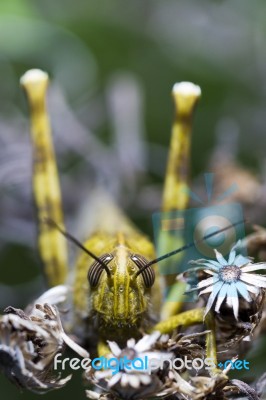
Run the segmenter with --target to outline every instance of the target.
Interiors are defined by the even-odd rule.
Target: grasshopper
[[[52,142],[50,125],[46,107],[46,95],[49,79],[45,72],[38,70],[30,70],[21,78],[21,83],[26,92],[29,104],[31,120],[31,135],[33,151],[33,191],[38,213],[39,235],[38,243],[46,277],[50,286],[63,284],[69,281],[67,245],[64,236],[76,243],[82,250],[76,263],[74,278],[71,284],[73,288],[73,325],[72,330],[79,338],[81,343],[85,343],[90,331],[96,333],[98,353],[103,354],[107,351],[105,343],[107,339],[115,340],[123,345],[129,337],[139,338],[144,332],[158,330],[163,333],[170,333],[179,326],[203,323],[204,308],[199,308],[183,312],[181,301],[164,302],[159,277],[157,263],[177,253],[181,249],[168,253],[168,245],[162,241],[159,251],[165,251],[165,255],[156,259],[155,250],[152,241],[138,230],[115,205],[109,203],[106,210],[95,210],[93,231],[83,245],[65,231],[61,195],[55,156]],[[187,206],[188,198],[189,165],[192,121],[192,115],[201,93],[198,86],[185,82],[174,85],[172,92],[175,106],[175,114],[162,199],[162,211],[184,210]],[[209,330],[206,340],[207,356],[216,359],[215,330],[213,318],[209,316],[205,321]],[[173,290],[177,290],[178,282],[173,285]]]

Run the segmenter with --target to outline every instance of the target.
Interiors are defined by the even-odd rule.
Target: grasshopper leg
[[[201,92],[199,87],[189,82],[183,82],[174,85],[172,92],[175,106],[175,118],[172,129],[171,140],[163,192],[162,207],[162,211],[167,213],[169,222],[173,219],[177,219],[177,212],[187,209],[189,197],[189,166],[191,141],[192,121],[192,117],[195,106],[200,96]],[[171,287],[162,310],[161,318],[165,319],[178,313],[182,307],[183,295],[185,288],[184,283],[175,281],[176,271],[176,265],[180,259],[178,255],[171,260],[171,266],[173,266],[173,272],[169,266],[169,262],[161,265],[161,272],[163,275],[167,274],[166,281]],[[162,254],[172,250],[178,246],[183,246],[183,237],[179,238],[170,232],[173,228],[170,222],[168,230],[166,226],[160,233],[158,244],[158,253]],[[166,273],[163,271],[167,268]]]
[[[203,323],[205,308],[197,308],[199,309],[194,309],[180,313],[174,316],[169,317],[167,320],[160,322],[153,327],[151,331],[158,331],[164,334],[168,334],[178,327],[183,326],[188,326]],[[223,373],[217,366],[218,365],[217,356],[216,338],[215,321],[213,315],[210,311],[206,317],[204,322],[205,322],[208,332],[206,335],[206,357],[212,359],[214,366],[210,371],[210,375],[213,377],[217,377],[218,375],[226,379],[226,377]]]
[[[173,95],[175,107],[175,118],[172,129],[171,139],[163,193],[162,207],[162,211],[170,211],[183,210],[187,207],[188,201],[189,162],[190,156],[192,121],[192,114],[201,92],[199,87],[189,82],[182,82],[182,83],[174,85],[172,93]]]
[[[204,314],[204,308],[199,308],[197,309],[189,310],[170,317],[169,318],[158,323],[152,328],[152,331],[158,331],[162,333],[162,334],[166,334],[170,333],[175,329],[180,326],[189,326],[195,324],[199,324],[203,322]]]
[[[47,220],[52,220],[59,224],[63,227],[63,218],[60,187],[51,135],[51,130],[46,108],[46,92],[48,84],[48,75],[44,72],[40,70],[29,70],[21,79],[21,84],[25,90],[29,102],[31,122],[31,135],[33,151],[33,192],[38,214],[39,234],[38,241],[39,249],[44,266],[44,270],[49,286],[53,286],[64,283],[67,275],[67,246],[64,238],[56,227],[50,225]]]
[[[227,378],[222,371],[216,366],[218,366],[217,355],[216,334],[216,329],[214,316],[213,316],[212,312],[210,312],[206,315],[205,322],[206,326],[209,332],[207,333],[206,338],[206,357],[212,359],[215,366],[215,367],[210,370],[210,375],[213,377],[221,376],[221,378],[226,379],[228,379]]]

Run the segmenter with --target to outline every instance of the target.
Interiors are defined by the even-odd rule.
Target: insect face
[[[120,245],[111,253],[106,254],[100,257],[108,267],[110,275],[105,272],[100,264],[96,260],[90,267],[88,273],[88,279],[91,291],[92,308],[98,315],[103,325],[107,326],[130,328],[133,326],[138,326],[140,319],[148,308],[150,295],[150,291],[155,279],[155,275],[152,268],[148,268],[144,273],[137,276],[139,269],[148,262],[144,257],[133,253],[126,246]]]

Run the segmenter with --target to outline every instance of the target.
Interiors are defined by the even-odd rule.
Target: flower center
[[[129,360],[133,360],[137,355],[137,352],[132,348],[126,348],[124,349],[123,349],[120,355],[120,358],[122,358],[126,356]]]
[[[238,280],[239,280],[241,274],[241,270],[238,266],[232,265],[226,265],[228,266],[224,266],[220,269],[219,274],[221,278],[224,282],[230,283],[235,282]]]

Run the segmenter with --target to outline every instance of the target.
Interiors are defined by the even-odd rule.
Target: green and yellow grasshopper
[[[33,150],[33,189],[38,212],[39,230],[39,248],[45,271],[50,287],[69,282],[67,246],[66,241],[62,233],[83,249],[76,263],[74,280],[71,284],[73,288],[73,333],[77,326],[82,328],[81,341],[86,338],[88,329],[96,329],[98,341],[98,352],[102,354],[106,351],[105,340],[110,339],[122,344],[130,337],[139,338],[142,333],[157,330],[163,333],[169,333],[179,326],[203,323],[204,309],[198,308],[188,311],[182,311],[182,303],[179,301],[163,303],[163,299],[159,279],[157,262],[174,254],[169,253],[157,260],[152,242],[133,225],[117,207],[110,203],[106,209],[95,213],[93,232],[83,245],[65,231],[61,200],[61,195],[48,115],[46,108],[46,92],[48,84],[48,75],[40,70],[30,70],[21,78],[21,83],[25,90],[29,101],[31,116],[31,134]],[[162,211],[182,210],[187,207],[191,134],[191,122],[193,111],[200,95],[200,87],[184,82],[173,87],[173,95],[176,113],[174,122],[162,199]],[[213,321],[210,316],[205,322],[210,330],[207,334],[206,345],[208,357],[216,357],[215,337]],[[160,252],[170,251],[165,236],[160,246]]]

